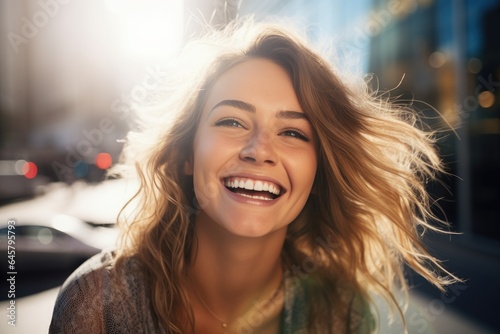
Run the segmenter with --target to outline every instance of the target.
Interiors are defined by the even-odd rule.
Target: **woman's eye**
[[[296,138],[302,140],[306,142],[310,142],[310,138],[305,134],[301,131],[297,130],[285,130],[281,132],[280,135],[285,136]]]
[[[234,119],[230,118],[232,119],[224,119],[220,120],[215,123],[215,126],[236,127],[243,127],[241,123],[238,120]]]

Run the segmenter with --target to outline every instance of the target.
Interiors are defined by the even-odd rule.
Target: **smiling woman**
[[[366,87],[352,87],[335,72],[332,66],[301,38],[282,26],[240,21],[188,45],[181,59],[198,59],[187,66],[177,66],[181,80],[166,88],[167,94],[156,117],[145,116],[140,130],[130,133],[122,162],[123,174],[133,165],[142,185],[136,196],[140,203],[134,217],[122,217],[123,243],[115,252],[107,252],[93,258],[76,271],[63,286],[55,306],[50,333],[67,331],[124,333],[370,333],[376,330],[372,298],[380,294],[399,309],[393,294],[396,287],[406,290],[403,266],[408,265],[440,288],[456,280],[423,247],[418,232],[424,229],[439,230],[428,222],[433,219],[424,183],[442,168],[433,146],[432,134],[417,129],[418,120],[414,111],[375,97]],[[165,114],[176,110],[175,117]]]
[[[220,225],[235,235],[254,237],[275,234],[278,238],[276,242],[281,243],[286,233],[285,227],[296,218],[308,199],[315,178],[317,157],[313,130],[298,101],[289,75],[282,67],[265,58],[254,58],[235,65],[220,76],[211,89],[201,113],[193,147],[193,156],[187,164],[187,169],[193,176],[195,195],[206,203],[196,218],[197,223],[208,224],[212,222]],[[262,187],[267,186],[267,190],[255,190],[254,185]],[[213,185],[209,194],[205,192],[207,185]],[[221,235],[222,241],[228,236]]]

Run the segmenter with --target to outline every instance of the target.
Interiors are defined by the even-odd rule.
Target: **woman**
[[[400,310],[393,293],[396,287],[406,289],[402,266],[406,264],[440,288],[456,280],[452,275],[437,276],[435,269],[447,273],[425,250],[418,235],[425,229],[438,230],[427,222],[433,218],[424,184],[442,168],[433,146],[432,135],[416,128],[417,120],[414,112],[377,98],[364,87],[351,87],[331,67],[328,62],[298,37],[282,27],[247,23],[233,25],[187,47],[183,59],[190,53],[201,57],[189,66],[180,66],[184,71],[180,81],[170,88],[158,118],[146,118],[141,130],[131,134],[124,152],[124,165],[135,165],[140,184],[138,209],[128,224],[124,224],[126,241],[116,252],[99,254],[79,268],[63,286],[54,310],[50,332],[216,333],[369,333],[375,330],[372,297],[378,293]],[[172,121],[167,115],[173,110],[178,111]]]

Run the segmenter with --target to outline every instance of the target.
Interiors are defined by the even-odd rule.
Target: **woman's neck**
[[[230,322],[248,311],[258,303],[263,303],[275,296],[276,289],[281,285],[283,270],[281,260],[281,253],[286,233],[286,227],[263,237],[254,238],[237,236],[229,232],[216,223],[207,219],[198,219],[195,224],[195,239],[190,268],[190,280],[194,285],[195,297],[203,307],[208,308],[210,313],[214,313],[221,319]]]

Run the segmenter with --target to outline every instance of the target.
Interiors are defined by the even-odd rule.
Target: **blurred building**
[[[126,125],[111,111],[110,102],[120,94],[120,62],[110,50],[116,48],[116,43],[109,29],[103,29],[105,23],[103,10],[90,3],[63,1],[40,1],[23,0],[19,1],[1,1],[0,6],[0,43],[1,47],[0,62],[1,75],[0,80],[0,113],[2,129],[0,139],[0,161],[24,160],[32,161],[38,165],[38,176],[51,181],[72,181],[79,178],[97,181],[102,175],[95,166],[95,157],[104,151],[115,157],[121,148],[115,141],[123,135]],[[93,16],[93,25],[83,24],[82,19]],[[104,118],[105,128],[103,133],[102,124]]]
[[[123,144],[119,141],[125,137],[138,106],[152,97],[163,79],[159,63],[179,48],[182,37],[182,1],[169,1],[147,0],[143,1],[91,0],[17,0],[0,2],[0,185],[0,201],[32,193],[38,184],[54,181],[71,182],[79,179],[94,182],[102,180],[108,165],[117,161]],[[15,166],[24,161],[37,165],[37,175],[27,180]]]
[[[475,318],[498,329],[497,318],[500,310],[496,301],[500,295],[497,282],[500,278],[500,152],[500,2],[493,0],[399,0],[375,0],[367,33],[371,36],[369,64],[369,72],[374,73],[378,81],[374,82],[382,92],[411,101],[421,111],[424,122],[436,130],[441,156],[450,175],[442,175],[439,183],[431,184],[429,189],[441,207],[437,214],[451,223],[452,230],[461,233],[457,236],[427,240],[429,246],[440,258],[447,259],[445,266],[456,274],[467,280],[465,293],[452,304],[466,316]],[[440,298],[440,293],[417,279],[415,284],[434,298]]]
[[[381,90],[393,90],[390,96],[401,96],[414,102],[433,129],[441,131],[438,135],[441,153],[451,175],[443,178],[448,188],[436,185],[431,189],[436,197],[443,198],[440,203],[454,229],[470,237],[475,245],[488,247],[492,252],[499,249],[493,241],[500,242],[500,119],[500,2],[493,0],[467,1],[430,0],[426,1],[407,0],[395,1],[376,0],[371,13],[372,34],[369,70],[376,75]]]

